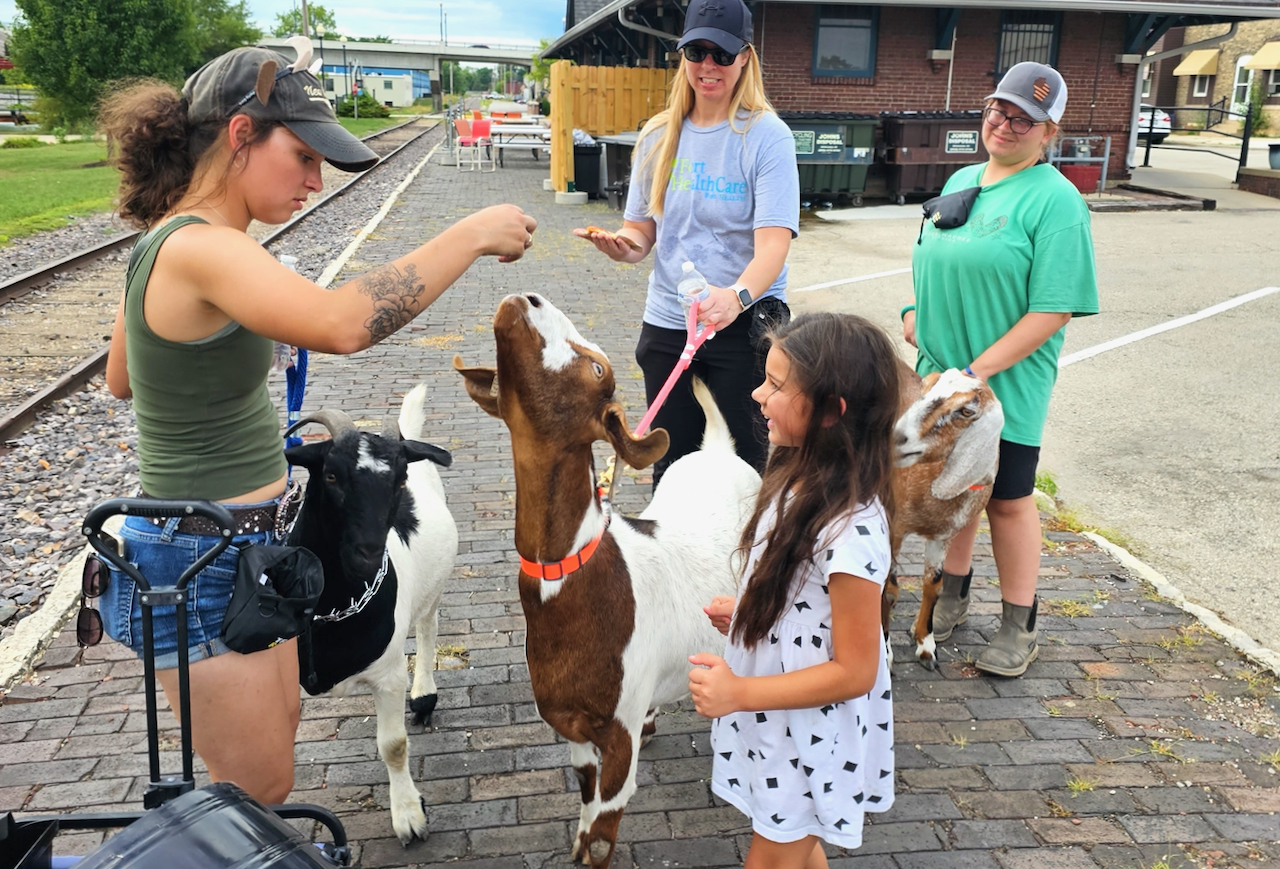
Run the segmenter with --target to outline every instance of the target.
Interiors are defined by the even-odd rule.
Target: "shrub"
[[[45,144],[34,136],[18,136],[6,138],[0,145],[0,149],[26,149],[40,147]]]
[[[353,117],[358,104],[359,116],[363,118],[384,118],[390,116],[390,109],[380,103],[367,93],[359,96],[357,101],[353,101],[350,96],[345,96],[337,103],[336,114],[340,117]]]
[[[551,112],[550,100],[545,96],[539,99],[539,110],[541,115],[549,116]]]
[[[58,144],[62,144],[66,142],[67,138],[67,131],[66,127],[60,126],[52,128],[51,132]]]

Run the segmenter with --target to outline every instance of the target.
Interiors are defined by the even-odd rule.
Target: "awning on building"
[[[1180,64],[1176,67],[1173,73],[1174,76],[1216,76],[1220,51],[1216,49],[1203,49],[1193,51],[1187,54]]]
[[[1249,69],[1262,70],[1269,70],[1280,69],[1280,41],[1266,43],[1244,66]]]

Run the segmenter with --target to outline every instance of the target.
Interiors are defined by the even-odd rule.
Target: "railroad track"
[[[108,345],[129,252],[138,232],[120,234],[93,248],[85,250],[0,284],[0,328],[11,346],[0,349],[0,397],[0,447],[28,426],[45,406],[76,391],[105,368]],[[436,119],[418,118],[364,138],[366,143],[383,158],[380,167],[439,125]],[[248,229],[266,247],[289,234],[318,212],[341,198],[378,167],[356,176],[314,202],[290,222],[272,230],[259,224]],[[94,318],[98,329],[85,329],[85,319]],[[76,360],[68,371],[67,359]],[[76,328],[64,325],[74,320]],[[19,343],[21,352],[11,352]]]

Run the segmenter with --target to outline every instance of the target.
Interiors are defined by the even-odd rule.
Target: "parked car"
[[[1162,109],[1159,109],[1147,104],[1141,104],[1137,125],[1139,137],[1145,139],[1150,129],[1152,144],[1161,144],[1171,132],[1172,120],[1169,114]],[[1151,120],[1154,112],[1154,122]]]

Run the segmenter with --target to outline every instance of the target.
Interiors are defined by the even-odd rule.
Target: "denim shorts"
[[[236,536],[223,552],[188,583],[187,634],[189,662],[193,663],[230,651],[221,638],[223,619],[231,598],[241,547],[250,544],[272,544],[276,542],[274,531],[270,529],[258,533]],[[217,543],[219,537],[173,532],[178,519],[171,519],[166,526],[157,526],[144,517],[131,516],[126,519],[120,534],[123,557],[141,573],[151,587],[173,586],[184,571]],[[122,571],[110,566],[110,583],[98,602],[106,634],[142,656],[144,648],[139,590],[136,582]],[[152,608],[152,621],[156,669],[172,669],[178,666],[176,607]],[[237,504],[223,505],[237,510],[262,504]]]

